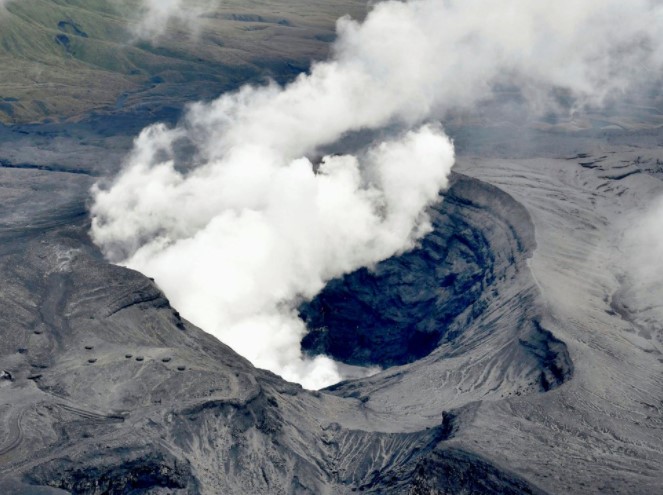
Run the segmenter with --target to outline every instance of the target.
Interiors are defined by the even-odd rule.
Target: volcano
[[[176,22],[162,41],[127,41],[131,11],[101,2],[17,0],[0,6],[1,72],[0,91],[0,277],[0,493],[17,494],[457,494],[650,494],[663,492],[663,326],[655,272],[645,286],[626,238],[663,192],[662,101],[655,91],[639,92],[637,102],[581,110],[570,119],[519,115],[508,90],[470,112],[457,112],[444,123],[455,144],[456,162],[447,187],[426,210],[431,226],[410,249],[329,280],[316,295],[299,299],[295,310],[308,329],[300,344],[306,358],[327,357],[351,370],[372,369],[320,390],[308,390],[250,362],[221,341],[191,323],[151,276],[110,262],[91,237],[90,189],[118,173],[140,129],[156,122],[181,123],[188,103],[270,77],[290,82],[329,53],[336,18],[348,12],[362,19],[367,14],[362,2],[232,2],[200,15],[205,28],[193,38]],[[173,146],[174,167],[182,167],[196,145],[185,140]],[[354,152],[360,131],[337,141],[339,153]],[[657,253],[644,250],[645,274],[655,270]]]

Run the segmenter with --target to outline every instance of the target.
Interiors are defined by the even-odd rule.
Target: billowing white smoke
[[[181,19],[188,23],[192,20],[184,8],[182,0],[142,0],[142,9],[140,15],[138,24],[134,27],[134,33],[140,38],[146,39],[155,38],[162,34],[170,22],[174,19]]]
[[[305,359],[298,346],[305,329],[293,309],[301,299],[313,297],[329,279],[409,249],[429,228],[425,211],[445,186],[453,160],[453,147],[437,126],[421,124],[441,116],[449,109],[469,106],[490,95],[493,83],[518,83],[533,105],[546,105],[549,88],[564,87],[582,103],[598,104],[608,95],[621,90],[641,74],[635,69],[660,67],[661,8],[647,0],[559,0],[553,3],[524,0],[425,0],[376,4],[363,24],[341,18],[332,58],[286,86],[247,87],[212,102],[191,105],[182,124],[172,130],[160,125],[147,128],[137,140],[125,168],[109,189],[95,188],[92,236],[110,258],[153,276],[185,316],[229,344],[253,362],[313,388],[341,379],[336,365],[328,358]],[[351,131],[380,128],[395,123],[413,129],[387,142],[369,145],[357,156],[326,156],[318,168],[306,158]],[[176,168],[172,148],[180,138],[193,143],[197,149],[189,166]]]
[[[139,39],[157,41],[173,23],[178,23],[186,29],[191,34],[196,34],[199,30],[202,16],[212,9],[214,5],[220,3],[221,0],[140,0],[137,21],[132,28],[134,35]],[[125,3],[125,0],[118,0]]]
[[[322,357],[310,361],[303,358],[298,345],[306,330],[293,309],[299,299],[313,297],[331,278],[383,259],[412,246],[414,240],[429,229],[424,208],[435,200],[453,164],[453,147],[437,128],[426,126],[368,150],[361,158],[350,156],[326,156],[316,171],[308,158],[294,158],[284,150],[248,139],[184,176],[168,160],[155,162],[160,150],[166,155],[174,132],[157,125],[145,131],[138,140],[130,165],[109,192],[97,191],[93,235],[109,256],[154,277],[181,313],[228,344],[255,363],[315,389],[341,379],[334,362]],[[198,122],[199,115],[192,113],[189,118]]]

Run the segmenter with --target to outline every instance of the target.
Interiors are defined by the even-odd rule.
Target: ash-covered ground
[[[495,159],[480,148],[462,150],[451,187],[433,211],[435,229],[415,250],[332,283],[303,313],[324,324],[325,332],[313,331],[308,351],[324,350],[352,364],[376,364],[387,368],[375,376],[312,393],[255,368],[217,340],[184,321],[155,284],[144,275],[108,264],[88,238],[87,193],[103,165],[103,143],[93,167],[61,155],[57,166],[22,159],[2,168],[2,346],[0,479],[5,493],[80,493],[456,493],[655,493],[662,488],[663,361],[660,332],[640,317],[655,310],[636,305],[638,282],[628,278],[628,259],[621,250],[625,213],[643,212],[661,191],[657,132],[569,136],[536,131],[524,153],[518,143]],[[37,126],[11,143],[16,134],[7,129],[3,146],[15,146],[15,156],[33,151],[15,145],[42,138]],[[342,334],[364,318],[370,321],[371,333]],[[424,347],[403,344],[432,329]]]
[[[379,373],[312,392],[255,366],[214,337],[186,321],[150,276],[109,263],[90,237],[90,188],[99,180],[116,174],[140,129],[156,121],[177,122],[185,96],[151,100],[147,111],[138,101],[73,121],[0,126],[0,450],[0,493],[17,494],[276,494],[609,494],[653,494],[663,492],[663,292],[656,220],[663,187],[663,106],[655,93],[647,93],[635,104],[590,111],[569,120],[552,116],[539,121],[496,105],[446,121],[446,130],[456,145],[457,159],[448,188],[429,212],[433,228],[414,249],[332,280],[317,296],[297,306],[309,329],[300,346],[307,356],[326,354],[347,365],[381,367]],[[224,21],[280,32],[288,26],[248,16]],[[344,136],[340,148],[353,150],[355,136]],[[273,55],[264,67],[278,67],[280,54]],[[316,47],[327,40],[316,30]],[[186,156],[186,146],[174,152]]]

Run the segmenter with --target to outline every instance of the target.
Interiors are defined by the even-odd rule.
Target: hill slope
[[[245,82],[266,77],[288,78],[306,68],[310,61],[324,56],[334,35],[334,20],[347,13],[360,18],[365,12],[365,2],[350,0],[344,2],[302,1],[253,2],[249,5],[238,0],[218,2],[215,8],[196,19],[196,30],[184,23],[170,22],[162,35],[141,40],[135,33],[139,22],[137,0],[112,3],[101,0],[22,0],[9,3],[4,10],[0,9],[0,63],[4,69],[0,81],[0,123],[20,123],[82,116],[92,110],[108,112],[138,105],[158,108],[167,105],[180,106],[182,102],[211,97]],[[195,0],[186,3],[195,7]]]

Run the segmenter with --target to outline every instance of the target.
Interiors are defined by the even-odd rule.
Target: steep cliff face
[[[311,330],[301,344],[311,354],[328,354],[349,364],[391,366],[412,362],[431,353],[448,334],[454,319],[478,301],[482,293],[504,274],[508,263],[521,263],[534,245],[531,223],[520,226],[521,232],[506,232],[510,237],[495,235],[484,228],[498,221],[508,229],[512,226],[497,218],[497,211],[490,206],[502,199],[486,185],[457,175],[440,203],[431,213],[433,231],[422,239],[419,247],[407,253],[380,263],[372,269],[363,269],[331,282],[315,299],[300,308],[300,314]],[[506,241],[515,245],[494,245]],[[487,202],[482,204],[481,193]]]

